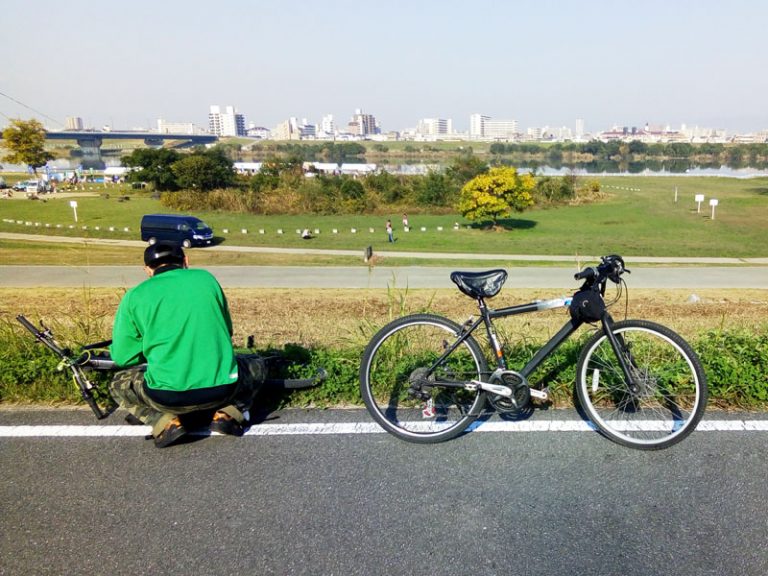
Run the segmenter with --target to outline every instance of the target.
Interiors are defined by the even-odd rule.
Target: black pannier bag
[[[600,320],[606,307],[603,298],[599,292],[591,288],[587,288],[577,291],[573,296],[569,310],[573,320],[584,322],[596,322]]]

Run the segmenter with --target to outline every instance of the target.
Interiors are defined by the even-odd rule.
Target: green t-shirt
[[[178,392],[231,384],[237,380],[238,371],[231,339],[232,323],[226,299],[220,286],[214,277],[206,270],[174,268],[165,270],[161,268],[152,276],[126,293],[117,310],[112,335],[111,356],[118,366],[125,367],[147,362],[145,378],[147,386],[152,389]]]

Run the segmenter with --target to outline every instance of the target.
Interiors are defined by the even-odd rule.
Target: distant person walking
[[[392,243],[394,242],[393,231],[391,220],[387,220],[386,227],[386,231],[388,236],[388,240],[391,244]]]
[[[409,223],[408,218],[406,213],[404,213],[403,216],[402,222],[403,226],[403,229],[407,231],[409,227]]]

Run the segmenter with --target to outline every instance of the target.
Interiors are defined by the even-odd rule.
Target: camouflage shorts
[[[248,419],[247,414],[257,393],[266,379],[266,368],[264,359],[256,355],[237,355],[238,379],[233,395],[229,398],[215,402],[178,407],[170,407],[159,404],[150,398],[144,390],[144,379],[145,367],[134,367],[117,372],[109,386],[110,393],[120,406],[142,422],[153,427],[153,435],[157,435],[174,416],[209,410],[221,410],[232,416],[240,423],[246,423]]]

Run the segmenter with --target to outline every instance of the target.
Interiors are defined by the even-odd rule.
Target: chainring
[[[488,401],[498,412],[506,414],[518,414],[528,409],[531,400],[530,389],[522,376],[515,372],[511,371],[504,371],[496,380],[498,383],[511,388],[513,392],[512,397],[508,398],[503,396],[488,394]]]

